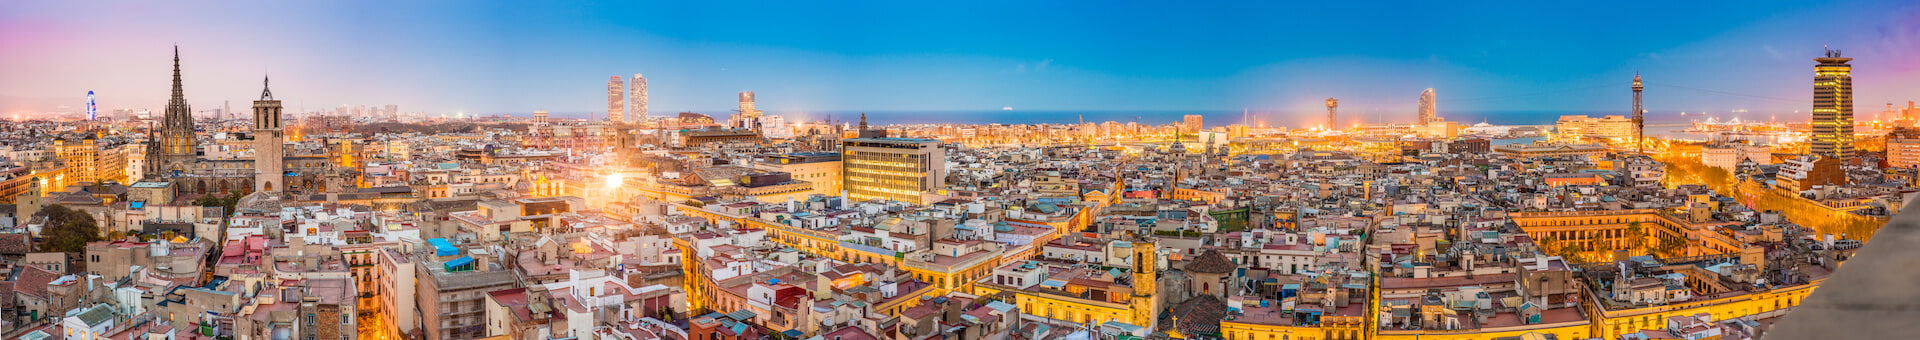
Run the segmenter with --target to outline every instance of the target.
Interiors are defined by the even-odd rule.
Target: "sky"
[[[1909,1],[1616,1],[1588,3],[1488,1],[1250,3],[1135,1],[846,1],[827,6],[804,1],[623,1],[618,3],[473,1],[88,1],[20,0],[0,3],[0,113],[79,108],[87,90],[97,91],[101,108],[162,108],[167,100],[172,47],[180,46],[187,98],[199,110],[231,102],[242,108],[259,95],[262,76],[272,76],[274,94],[296,111],[340,106],[398,104],[403,111],[441,113],[605,112],[607,77],[646,74],[653,114],[687,111],[723,114],[734,107],[737,91],[755,91],[761,108],[772,113],[873,110],[1213,110],[1315,113],[1326,97],[1341,97],[1343,111],[1412,117],[1421,89],[1436,88],[1441,113],[1543,110],[1622,114],[1630,110],[1629,80],[1636,72],[1647,79],[1646,105],[1655,115],[1747,109],[1755,117],[1808,111],[1814,58],[1828,45],[1854,58],[1857,113],[1870,116],[1890,102],[1920,101],[1920,3]]]

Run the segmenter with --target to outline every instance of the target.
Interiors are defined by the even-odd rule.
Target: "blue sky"
[[[1340,97],[1347,111],[1410,113],[1422,88],[1437,88],[1443,113],[1506,110],[1590,110],[1596,113],[1624,113],[1628,109],[1626,82],[1637,71],[1648,79],[1647,106],[1656,113],[1749,110],[1758,115],[1806,111],[1813,58],[1828,44],[1855,58],[1859,112],[1877,112],[1888,102],[1920,99],[1920,5],[1902,1],[1605,2],[1588,5],[1556,2],[1422,2],[1401,4],[1154,2],[842,2],[829,7],[812,2],[636,2],[616,4],[428,1],[221,2],[55,1],[27,0],[0,4],[0,109],[17,109],[17,103],[63,102],[99,90],[103,108],[159,108],[165,101],[170,45],[181,44],[189,99],[198,107],[253,99],[262,73],[273,74],[276,95],[306,110],[348,104],[397,104],[407,111],[452,112],[604,111],[605,80],[612,75],[647,74],[655,114],[688,110],[719,113],[732,107],[735,91],[756,91],[762,108],[776,113],[839,110],[978,110],[1011,106],[1026,110],[1237,110],[1315,112],[1321,98]]]

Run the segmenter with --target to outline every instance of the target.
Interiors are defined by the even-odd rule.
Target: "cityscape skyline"
[[[1567,340],[1909,338],[1920,293],[1907,287],[1920,218],[1904,208],[1920,197],[1920,100],[1920,86],[1920,3],[1623,5],[1491,4],[1330,5],[1296,12],[1292,5],[1032,4],[1007,12],[975,4],[645,4],[358,3],[241,5],[102,3],[50,6],[60,12],[112,9],[59,32],[59,16],[20,16],[39,3],[0,4],[0,47],[19,57],[1,61],[0,115],[0,339],[677,340]],[[57,92],[84,85],[85,103],[35,113],[32,94]],[[170,69],[164,109],[116,105],[162,89],[138,79]],[[171,39],[169,64],[148,66],[146,44]],[[214,18],[270,18],[273,25],[229,26]],[[128,51],[109,55],[62,47],[75,42]],[[1831,40],[1817,54],[1784,47]],[[705,108],[718,93],[729,93],[728,108]],[[239,111],[232,105],[231,86],[246,86]],[[304,106],[308,98],[366,104]],[[226,41],[273,42],[231,51]],[[1734,107],[1686,114],[1686,105]]]
[[[1314,36],[1278,35],[1273,46],[1241,44],[1204,53],[1177,52],[1182,34],[1197,34],[1209,42],[1252,38],[1325,19],[1273,25],[1211,25],[1205,28],[1117,27],[1108,20],[1144,17],[1153,11],[1124,5],[1080,16],[1051,18],[1005,13],[1004,21],[1027,25],[1027,29],[956,30],[898,21],[962,22],[998,16],[981,8],[953,11],[915,11],[911,8],[881,8],[865,13],[905,27],[896,33],[831,31],[811,24],[758,36],[737,27],[702,31],[673,27],[672,23],[706,17],[711,8],[669,8],[692,16],[616,22],[603,11],[667,9],[653,7],[617,8],[529,9],[525,33],[515,25],[473,26],[509,32],[492,43],[464,37],[422,46],[402,46],[393,38],[440,32],[451,22],[472,23],[518,9],[503,5],[437,14],[433,5],[396,5],[389,17],[348,14],[329,5],[292,5],[307,19],[348,19],[352,27],[335,32],[307,23],[236,34],[215,23],[166,27],[125,42],[124,27],[155,17],[190,18],[201,14],[149,15],[128,4],[103,4],[98,8],[48,8],[35,3],[8,3],[9,48],[43,52],[0,63],[0,71],[22,75],[0,85],[0,110],[12,113],[80,107],[82,93],[94,89],[105,108],[159,108],[162,95],[139,90],[162,80],[140,76],[162,61],[135,50],[181,43],[199,75],[202,105],[248,98],[250,79],[264,73],[280,76],[304,98],[284,98],[291,110],[333,107],[337,103],[393,103],[434,113],[606,112],[592,78],[627,72],[652,74],[652,111],[721,113],[731,106],[730,94],[751,89],[768,96],[767,113],[867,110],[988,110],[1005,106],[1028,110],[1241,110],[1307,115],[1317,111],[1318,98],[1340,97],[1356,112],[1416,112],[1409,95],[1431,87],[1450,94],[1438,116],[1454,111],[1559,110],[1622,113],[1614,84],[1632,71],[1650,75],[1648,107],[1653,120],[1679,112],[1746,110],[1755,114],[1805,112],[1811,104],[1802,97],[1805,61],[1821,44],[1847,49],[1863,72],[1858,101],[1867,106],[1909,100],[1920,91],[1918,47],[1920,7],[1888,1],[1822,6],[1775,3],[1662,7],[1627,5],[1597,11],[1632,11],[1653,20],[1711,13],[1725,15],[1688,22],[1673,20],[1594,32],[1581,21],[1547,23],[1523,14],[1507,25],[1530,25],[1542,32],[1495,37],[1483,27],[1444,40],[1409,33],[1413,28],[1455,20],[1498,19],[1503,13],[1463,13],[1457,8],[1433,8],[1454,17],[1358,27]],[[308,54],[266,51],[232,43],[270,34],[312,44],[359,44],[369,50],[391,50],[390,57],[376,58],[353,53]],[[1201,13],[1164,13],[1167,24],[1227,16],[1210,8]],[[1323,8],[1307,12],[1336,16],[1370,13],[1371,8]],[[1825,18],[1848,22],[1800,32],[1799,21]],[[1111,33],[1060,32],[1063,24],[1113,28]],[[609,59],[627,49],[603,46],[646,46],[642,55]],[[497,49],[521,41],[544,56]],[[593,24],[556,23],[561,15],[585,15]],[[1553,37],[1553,33],[1590,35],[1578,44]],[[528,42],[535,33],[559,34],[553,42]],[[285,10],[281,8],[239,6],[240,12]],[[100,53],[97,46],[115,46],[126,53]],[[1123,54],[1127,42],[1150,48]],[[912,34],[931,34],[942,39],[912,40]],[[149,9],[165,14],[183,10],[164,6]],[[1386,19],[1420,10],[1376,14]],[[1862,18],[1859,13],[1884,13],[1882,18]],[[772,15],[747,10],[748,19]],[[843,39],[826,33],[858,33]],[[90,26],[96,20],[118,24]]]

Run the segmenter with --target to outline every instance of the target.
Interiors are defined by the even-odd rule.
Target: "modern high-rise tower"
[[[194,162],[197,161],[194,123],[190,107],[185,100],[181,76],[179,52],[176,45],[174,60],[171,95],[167,105],[161,127],[150,138],[148,151],[146,176],[150,178],[161,178],[177,176],[191,169]]]
[[[1642,98],[1643,84],[1640,75],[1636,74],[1633,79],[1631,88],[1633,93],[1632,116],[1635,132],[1635,141],[1636,151],[1644,154],[1644,116],[1645,110],[1643,106]]]
[[[739,93],[738,113],[734,116],[734,128],[740,128],[758,130],[760,129],[760,119],[762,112],[756,108],[754,92],[748,91]]]
[[[1418,115],[1417,119],[1419,124],[1425,124],[1430,123],[1436,120],[1436,96],[1434,88],[1427,88],[1421,94],[1419,102]]]
[[[761,116],[761,112],[755,108],[755,95],[753,91],[739,92],[739,104],[738,111],[745,117],[757,117]]]
[[[1204,116],[1196,114],[1183,115],[1184,126],[1182,127],[1189,133],[1198,133],[1204,129]]]
[[[263,77],[263,91],[259,100],[253,101],[253,114],[255,141],[255,178],[253,191],[262,192],[280,190],[284,190],[284,132],[282,128],[282,113],[283,107],[280,100],[274,99],[267,80]]]
[[[608,97],[608,103],[607,120],[613,122],[624,122],[625,117],[624,113],[625,109],[624,93],[625,93],[624,79],[618,75],[610,77],[607,93]]]
[[[630,95],[628,96],[629,108],[625,113],[638,119],[644,119],[650,116],[648,109],[647,80],[640,74],[635,74],[628,85],[630,89]]]
[[[1813,102],[1811,126],[1811,152],[1817,155],[1839,159],[1843,162],[1854,154],[1854,134],[1853,99],[1851,91],[1850,58],[1842,57],[1840,50],[1827,50],[1823,57],[1813,59],[1818,62],[1813,83]]]
[[[1327,126],[1328,130],[1338,130],[1337,123],[1337,117],[1336,115],[1338,103],[1338,99],[1329,97],[1331,98],[1326,99],[1325,104],[1328,110],[1327,116],[1328,120]]]
[[[91,90],[87,92],[86,113],[86,119],[90,121],[97,119],[97,104],[95,100],[95,92]]]

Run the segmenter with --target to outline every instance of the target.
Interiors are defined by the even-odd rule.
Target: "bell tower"
[[[255,164],[256,174],[253,191],[258,192],[284,190],[284,132],[282,128],[282,102],[274,98],[268,86],[268,79],[263,78],[263,91],[260,99],[255,101],[253,105],[254,114]]]
[[[1129,306],[1133,315],[1129,323],[1150,329],[1155,329],[1154,325],[1157,313],[1160,308],[1159,295],[1157,289],[1157,264],[1158,260],[1157,247],[1154,239],[1150,237],[1141,237],[1133,242],[1132,247],[1133,252],[1132,256],[1133,260],[1132,286],[1134,290]]]

